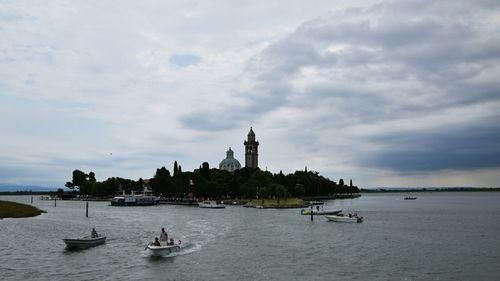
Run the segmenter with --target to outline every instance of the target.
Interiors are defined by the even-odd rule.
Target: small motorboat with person
[[[158,256],[171,254],[171,253],[180,251],[182,241],[180,240],[179,239],[177,243],[175,243],[173,237],[172,239],[171,237],[169,241],[161,241],[163,242],[158,241],[157,237],[154,242],[149,243],[146,247],[145,250],[147,249],[151,254],[153,256]]]
[[[83,238],[71,239],[63,239],[64,243],[65,243],[67,248],[70,249],[76,249],[78,248],[82,249],[97,246],[105,243],[106,239],[106,236],[99,235],[95,230],[93,227],[91,234],[92,235],[81,237]]]
[[[363,217],[359,216],[355,213],[356,214],[350,214],[346,216],[342,214],[334,215],[328,215],[324,216],[326,217],[328,221],[339,222],[355,223],[359,223],[363,222]]]

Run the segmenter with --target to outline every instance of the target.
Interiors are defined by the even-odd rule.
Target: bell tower
[[[245,167],[252,168],[258,168],[258,148],[259,142],[255,140],[255,134],[253,131],[252,127],[251,127],[247,137],[247,141],[244,141],[245,149]]]

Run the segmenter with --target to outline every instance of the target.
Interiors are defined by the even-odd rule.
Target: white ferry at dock
[[[121,196],[114,197],[111,201],[111,206],[144,206],[157,205],[160,199],[152,194],[152,190],[145,186],[141,194],[136,194],[133,190],[131,194],[126,195],[124,191]]]

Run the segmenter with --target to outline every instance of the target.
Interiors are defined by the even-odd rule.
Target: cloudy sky
[[[336,181],[340,178],[351,179],[361,187],[398,186],[500,186],[500,2],[483,0],[469,1],[334,1],[330,0],[236,1],[15,1],[0,1],[0,184],[64,185],[73,170],[94,171],[98,180],[116,176],[134,179],[152,177],[157,167],[165,166],[171,170],[175,159],[185,170],[193,170],[205,161],[216,168],[230,145],[244,166],[244,141],[251,125],[260,141],[259,162],[261,169],[288,173],[307,167]]]

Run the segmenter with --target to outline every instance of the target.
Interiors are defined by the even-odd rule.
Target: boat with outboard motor
[[[146,249],[150,252],[152,256],[158,256],[171,254],[171,253],[180,251],[181,247],[181,240],[179,240],[177,244],[171,240],[171,242],[163,242],[159,245],[155,245],[154,243],[149,243],[146,247]]]
[[[67,248],[72,248],[70,249],[79,248],[87,248],[97,246],[105,243],[106,239],[106,236],[99,236],[98,234],[98,236],[94,238],[90,236],[86,236],[82,238],[74,239],[62,239],[65,243]]]
[[[326,217],[328,221],[340,222],[355,223],[359,223],[363,222],[363,217],[359,216],[356,214],[352,215],[350,214],[347,216],[342,215],[344,214],[340,214],[338,215],[328,215],[324,216]]]
[[[111,201],[111,206],[145,206],[158,205],[160,198],[153,195],[152,190],[145,186],[144,186],[143,190],[141,194],[136,194],[132,190],[131,194],[127,194],[123,191],[123,195],[114,197]]]

